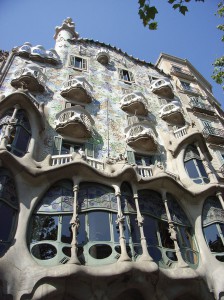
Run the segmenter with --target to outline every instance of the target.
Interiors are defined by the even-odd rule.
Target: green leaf
[[[179,10],[184,16],[185,14],[188,10],[189,9],[185,6],[180,6]]]
[[[141,8],[142,7],[143,7],[145,3],[145,0],[139,0],[138,2]]]
[[[155,30],[159,27],[158,26],[157,22],[153,22],[149,24],[149,29],[151,30]]]
[[[177,0],[169,0],[168,3],[172,4]]]
[[[147,17],[149,20],[152,19],[154,20],[155,18],[155,16],[158,12],[155,6],[150,7],[148,6],[144,6],[146,7],[146,11]]]
[[[173,9],[176,9],[180,7],[180,4],[174,4],[173,7]]]

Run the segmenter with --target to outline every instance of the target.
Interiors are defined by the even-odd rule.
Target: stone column
[[[74,192],[73,212],[73,215],[71,221],[70,221],[72,233],[71,252],[71,258],[68,263],[71,264],[76,264],[80,265],[80,262],[77,255],[78,250],[78,246],[77,235],[80,224],[80,223],[77,211],[78,209],[78,205],[77,201],[78,195],[78,191],[79,187],[78,184],[74,184],[73,190]]]
[[[221,204],[223,211],[224,209],[224,200],[222,196],[222,193],[221,192],[217,192],[216,195],[218,198]]]
[[[177,261],[177,266],[180,268],[184,268],[189,267],[187,263],[183,260],[180,249],[177,242],[177,234],[174,222],[172,220],[168,205],[167,197],[166,195],[166,191],[163,190],[162,193],[162,198],[164,203],[167,216],[168,220],[170,237],[173,240],[175,249],[178,262]]]
[[[138,224],[140,232],[141,244],[142,250],[142,254],[140,258],[139,257],[139,261],[153,261],[152,257],[150,256],[148,252],[146,239],[144,233],[143,225],[144,221],[144,217],[141,214],[139,207],[138,196],[137,191],[134,195],[135,205],[136,205],[137,219]]]
[[[118,262],[129,261],[131,261],[131,258],[128,256],[126,246],[126,242],[124,234],[124,224],[125,218],[122,212],[121,205],[121,196],[120,189],[117,185],[115,188],[117,203],[118,211],[116,223],[118,224],[119,228],[120,237],[119,238],[121,250],[121,255],[119,259],[118,258]]]
[[[196,146],[201,158],[207,174],[208,174],[208,176],[211,184],[212,183],[218,183],[218,181],[210,166],[210,162],[209,161],[202,151],[201,150],[198,143],[195,143]]]

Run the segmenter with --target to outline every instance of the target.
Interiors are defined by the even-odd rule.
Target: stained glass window
[[[9,246],[13,239],[15,231],[15,228],[18,210],[18,203],[15,186],[13,179],[10,173],[5,169],[1,168],[0,171],[0,255],[3,255]]]

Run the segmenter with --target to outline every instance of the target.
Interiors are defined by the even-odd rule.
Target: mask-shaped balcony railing
[[[126,112],[129,113],[139,115],[147,115],[148,112],[146,99],[144,97],[141,92],[133,92],[133,93],[126,95],[122,98],[121,103],[121,109]]]
[[[97,54],[96,59],[97,57],[97,61],[104,65],[107,65],[108,64],[110,60],[110,56],[108,52],[109,51],[107,51],[103,49],[101,49]]]
[[[204,127],[204,129],[202,133],[205,138],[207,142],[218,143],[223,143],[224,141],[224,130],[222,129],[216,128],[209,126],[211,127]]]
[[[174,96],[173,89],[170,80],[167,78],[158,78],[160,79],[153,80],[151,83],[150,90],[154,93],[160,96],[163,96],[167,98],[172,99]]]
[[[135,148],[147,151],[153,151],[157,150],[158,146],[158,144],[154,133],[152,129],[147,127],[143,125],[139,125],[139,124],[131,127],[126,134],[126,140],[128,145],[134,148]]]
[[[81,76],[77,76],[72,79],[67,80],[69,81],[64,82],[61,94],[64,98],[73,100],[81,104],[83,103],[86,104],[91,103],[92,100],[91,95],[91,87],[90,85],[85,78]]]
[[[25,88],[32,92],[43,92],[45,89],[46,76],[43,74],[40,68],[36,66],[30,65],[15,72],[14,77],[11,82],[11,85],[16,88]]]
[[[210,115],[214,115],[215,114],[215,110],[211,105],[207,104],[204,103],[199,101],[200,102],[192,101],[191,100],[190,105],[194,111],[196,111],[206,113]]]
[[[185,123],[184,116],[183,118],[182,110],[180,106],[175,104],[176,103],[170,103],[166,105],[162,107],[162,108],[160,111],[160,116],[163,120],[176,125],[184,125]]]
[[[92,127],[94,123],[93,119],[91,117],[86,110],[79,106],[78,105],[73,107],[65,109],[58,114],[56,116],[56,122],[55,120],[56,127],[56,131],[62,134],[63,135],[73,138],[80,139],[87,139],[91,137],[92,135]]]

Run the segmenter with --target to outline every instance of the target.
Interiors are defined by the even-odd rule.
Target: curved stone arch
[[[218,197],[213,195],[206,198],[204,201],[202,212],[202,228],[204,235],[205,240],[208,247],[212,253],[216,258],[219,262],[224,262],[224,240],[223,236],[224,230],[224,210],[222,204],[218,198]]]
[[[29,144],[28,153],[31,153],[31,157],[34,153],[35,146],[35,142],[38,138],[41,131],[42,132],[43,131],[45,126],[44,122],[43,111],[43,103],[38,103],[38,101],[30,94],[23,91],[24,92],[15,92],[9,95],[2,100],[0,104],[0,111],[1,109],[0,117],[4,116],[5,113],[13,108],[17,107],[20,110],[24,110],[26,114],[30,124],[31,130],[31,138]]]
[[[12,243],[15,235],[18,218],[19,205],[18,201],[16,188],[14,180],[12,174],[8,170],[4,168],[0,168],[0,257],[4,255]]]
[[[43,113],[44,104],[37,101],[35,97],[33,97],[30,93],[23,91],[17,91],[13,93],[12,93],[4,98],[1,102],[0,105],[0,111],[1,109],[0,117],[8,110],[15,106],[15,105],[19,105],[21,109],[25,110],[27,113],[31,126],[33,134],[38,134],[42,131],[44,130],[45,126],[44,122]]]

